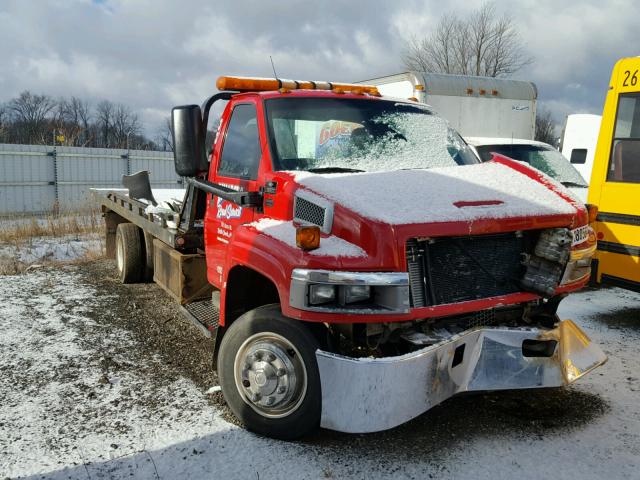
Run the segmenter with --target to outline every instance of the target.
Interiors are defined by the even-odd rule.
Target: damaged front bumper
[[[591,370],[606,362],[607,356],[570,320],[563,320],[552,331],[535,328],[481,328],[467,331],[442,342],[402,356],[381,358],[351,358],[318,350],[316,354],[321,379],[322,395],[322,427],[343,432],[356,433],[375,432],[395,427],[421,414],[450,397],[461,392],[554,387],[570,384]]]

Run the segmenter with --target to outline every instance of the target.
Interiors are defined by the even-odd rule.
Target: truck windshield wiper
[[[365,172],[365,170],[351,168],[345,167],[320,167],[316,168],[313,168],[306,170],[313,173],[350,173]]]
[[[560,182],[563,186],[568,187],[587,187],[587,185],[581,183],[570,181],[562,181]]]

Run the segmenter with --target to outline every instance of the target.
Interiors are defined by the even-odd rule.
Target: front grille
[[[299,196],[295,196],[294,219],[323,227],[325,222],[325,208],[322,207],[314,203]]]
[[[474,300],[514,293],[522,290],[518,283],[525,269],[521,263],[521,255],[531,251],[531,233],[511,232],[505,234],[459,237],[450,237],[424,240],[410,239],[407,243],[407,262],[410,284],[412,307],[430,306]]]

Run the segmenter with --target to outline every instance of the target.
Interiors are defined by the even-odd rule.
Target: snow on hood
[[[482,164],[420,170],[405,170],[371,173],[339,174],[315,174],[307,172],[294,172],[297,183],[369,219],[394,225],[459,221],[469,221],[486,218],[508,218],[512,217],[571,214],[575,213],[575,207],[544,185],[503,164],[490,162]]]

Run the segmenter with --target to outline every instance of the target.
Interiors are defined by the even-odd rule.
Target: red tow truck
[[[490,162],[480,163],[457,133],[429,107],[412,99],[385,98],[373,86],[273,79],[219,77],[218,92],[203,104],[174,107],[172,115],[176,172],[186,179],[187,187],[179,211],[164,216],[148,209],[153,195],[147,182],[128,179],[129,191],[97,191],[107,225],[107,253],[115,257],[123,282],[153,279],[179,301],[185,313],[215,339],[214,365],[226,403],[250,431],[285,440],[305,435],[320,426],[344,432],[372,432],[392,428],[415,417],[448,398],[461,392],[566,386],[606,361],[606,355],[570,320],[560,320],[555,313],[563,296],[586,285],[596,242],[591,225],[596,213],[551,179],[533,168],[497,155]],[[205,133],[211,106],[218,101],[226,102],[210,156],[205,153]]]

